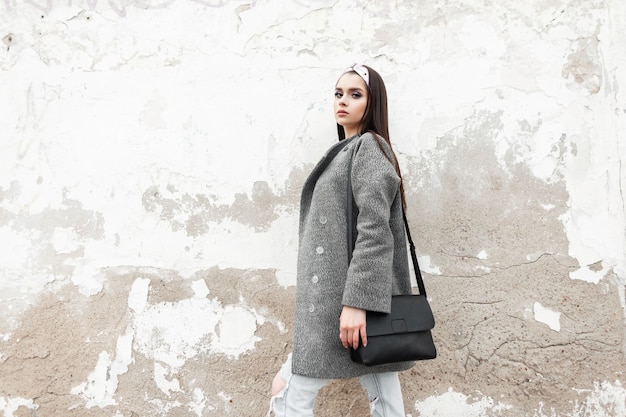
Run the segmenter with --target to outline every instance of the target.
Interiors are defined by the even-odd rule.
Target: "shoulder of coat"
[[[381,136],[372,132],[367,132],[363,133],[359,138],[361,142],[375,143],[377,142],[381,144],[386,148],[390,148],[386,140]]]
[[[390,146],[389,145],[386,140],[379,135],[368,131],[363,134],[359,137],[359,144],[356,146],[362,146],[364,143],[367,146],[371,146],[375,145],[378,150],[383,151],[387,159],[395,159],[395,157]]]
[[[360,142],[361,141],[367,141],[384,140],[379,136],[369,131],[364,133],[359,137]]]

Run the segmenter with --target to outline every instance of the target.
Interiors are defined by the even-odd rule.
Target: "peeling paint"
[[[557,332],[561,330],[560,319],[561,313],[552,310],[543,306],[539,303],[535,302],[533,306],[534,318],[537,321],[547,325],[553,330],[557,331]]]
[[[508,411],[513,407],[486,396],[469,397],[461,393],[455,392],[450,387],[447,392],[438,396],[434,396],[422,401],[415,401],[415,410],[418,411],[420,416],[427,417],[452,416],[453,415],[469,417],[482,417],[487,415],[494,416],[506,416]]]
[[[168,221],[174,231],[184,229],[189,236],[197,236],[210,232],[212,223],[219,223],[225,219],[231,219],[250,226],[256,231],[267,231],[273,221],[277,219],[280,211],[278,206],[286,205],[293,212],[293,204],[288,204],[284,197],[274,194],[265,181],[257,181],[253,183],[251,197],[244,193],[235,193],[233,202],[229,205],[216,203],[217,196],[179,194],[176,190],[169,187],[163,190],[154,185],[144,192],[143,205],[147,212],[158,212],[161,218]]]
[[[194,412],[197,417],[203,417],[203,412],[207,406],[207,401],[204,395],[200,389],[197,388],[193,390],[193,401],[188,404],[188,408],[193,412]],[[209,411],[213,408],[209,406]]]
[[[222,353],[236,357],[253,348],[259,338],[254,336],[259,318],[247,308],[236,305],[223,305],[215,299],[193,298],[171,303],[162,303],[147,306],[141,313],[136,314],[133,321],[136,333],[135,350],[168,365],[174,370],[180,368],[186,361],[201,353],[215,352]]]
[[[132,362],[132,347],[134,332],[129,327],[125,334],[118,337],[116,348],[115,356],[112,360],[106,351],[100,353],[97,363],[93,372],[89,374],[88,381],[73,388],[70,392],[74,395],[81,395],[86,401],[86,405],[87,409],[97,406],[101,408],[109,405],[113,405],[117,404],[114,398],[118,387],[118,378],[128,371],[128,367]]]
[[[160,362],[154,361],[154,376],[155,382],[159,389],[165,394],[169,397],[172,392],[180,392],[181,390],[180,385],[178,379],[171,375],[175,373],[176,369],[167,368],[159,363]],[[171,379],[167,379],[169,376]]]
[[[133,283],[130,291],[128,297],[128,305],[131,310],[140,315],[144,310],[147,304],[149,287],[150,283],[150,279],[146,278],[137,278]]]
[[[575,279],[593,283],[597,284],[606,276],[609,271],[608,266],[603,262],[601,262],[601,269],[592,269],[592,266],[586,265],[582,267],[577,270],[570,273],[569,275],[571,279]]]
[[[4,417],[18,417],[14,414],[19,408],[24,407],[30,410],[37,410],[39,407],[33,403],[33,399],[15,398],[5,398],[0,395],[0,410],[4,411]]]
[[[589,94],[595,94],[599,92],[602,84],[602,67],[600,61],[598,43],[597,35],[576,40],[572,48],[574,51],[568,56],[568,60],[564,65],[562,72],[563,76],[578,84],[583,88],[587,90]]]
[[[594,383],[593,389],[575,389],[584,399],[577,400],[573,408],[572,417],[610,417],[626,415],[626,390],[620,381],[605,381]]]
[[[437,325],[433,332],[440,356],[401,374],[406,411],[422,415],[534,417],[599,417],[624,415],[626,243],[624,106],[626,5],[623,1],[480,2],[476,1],[379,1],[350,0],[262,2],[176,1],[146,3],[5,1],[1,21],[0,77],[5,100],[0,100],[0,414],[77,416],[256,416],[266,412],[271,378],[290,351],[295,297],[298,205],[301,186],[321,154],[336,140],[332,110],[332,86],[339,70],[355,60],[370,64],[383,75],[389,95],[391,137],[404,175],[408,216]],[[357,380],[333,381],[320,394],[316,416],[366,415],[370,407]]]
[[[619,381],[612,383],[608,381],[594,383],[594,389],[575,389],[573,390],[584,398],[572,401],[571,408],[566,414],[557,414],[555,410],[548,407],[541,403],[529,415],[536,417],[555,417],[561,415],[566,415],[570,417],[613,417],[626,415],[626,392]],[[428,398],[423,401],[416,401],[415,408],[423,417],[435,417],[453,415],[460,415],[470,417],[486,417],[507,416],[511,414],[512,406],[483,395],[478,392],[474,395],[469,396],[449,388],[446,393]]]
[[[429,255],[423,255],[422,256],[418,256],[418,262],[421,270],[427,273],[434,275],[439,275],[441,274],[441,270],[435,265],[433,263]]]

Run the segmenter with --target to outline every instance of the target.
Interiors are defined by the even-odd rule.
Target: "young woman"
[[[270,415],[293,417],[313,416],[314,401],[319,390],[331,379],[359,377],[368,394],[372,416],[405,417],[398,371],[409,369],[414,363],[408,362],[370,367],[351,362],[349,348],[358,348],[360,338],[367,345],[366,311],[390,312],[391,295],[411,293],[402,209],[404,200],[400,171],[389,140],[386,88],[379,74],[367,66],[355,64],[342,73],[335,87],[334,111],[340,141],[330,148],[313,170],[304,185],[301,197],[296,306],[293,351],[273,381]],[[351,260],[347,252],[347,185],[350,160],[352,158],[351,179],[355,205],[357,235]]]

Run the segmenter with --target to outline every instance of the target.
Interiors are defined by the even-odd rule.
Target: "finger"
[[[340,334],[340,338],[342,345],[344,348],[348,348],[348,341],[347,332],[343,331],[341,331]]]
[[[364,326],[361,330],[361,337],[362,343],[364,347],[367,346],[367,338],[366,327]]]
[[[358,330],[353,333],[351,341],[352,341],[352,346],[354,350],[358,349],[359,345],[359,332]]]

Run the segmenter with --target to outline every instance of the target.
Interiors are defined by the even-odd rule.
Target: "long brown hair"
[[[368,102],[360,125],[359,132],[360,135],[366,132],[372,132],[377,141],[378,145],[385,156],[394,166],[397,174],[400,178],[400,189],[402,204],[406,209],[406,202],[402,177],[398,161],[391,144],[389,136],[388,117],[387,94],[384,82],[380,74],[368,66],[364,66],[369,71]],[[338,137],[340,141],[345,139],[345,131],[342,125],[337,124]],[[380,142],[380,137],[384,140],[393,156],[390,156]]]

